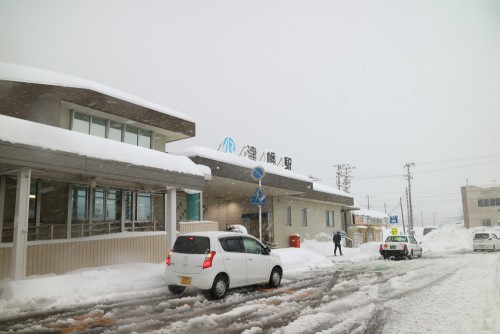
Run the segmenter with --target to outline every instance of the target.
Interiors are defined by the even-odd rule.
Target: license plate
[[[396,249],[396,246],[395,245],[391,245],[390,248],[391,249]]]
[[[180,284],[183,285],[191,285],[192,279],[191,277],[180,277]]]

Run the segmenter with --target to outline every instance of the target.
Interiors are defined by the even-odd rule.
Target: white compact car
[[[379,252],[385,260],[390,257],[401,258],[406,258],[410,260],[415,256],[422,257],[423,249],[422,251],[421,243],[418,243],[414,237],[409,235],[393,235],[387,237],[384,243],[380,244]]]
[[[475,251],[484,250],[488,250],[493,251],[500,250],[500,239],[499,239],[497,234],[492,232],[477,232],[474,234],[473,241],[473,250]]]
[[[173,249],[169,252],[166,262],[166,282],[170,291],[176,294],[181,294],[186,287],[192,286],[209,292],[212,298],[217,299],[223,298],[229,289],[239,287],[262,284],[266,284],[273,288],[279,286],[283,273],[281,259],[257,239],[251,235],[234,232],[226,232],[215,231],[209,232],[186,233],[177,237]]]

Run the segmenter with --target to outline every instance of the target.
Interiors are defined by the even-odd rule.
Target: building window
[[[151,132],[149,131],[144,130],[140,129],[139,131],[138,144],[136,145],[147,148],[151,148],[152,147],[151,142]]]
[[[119,221],[121,218],[121,190],[109,189],[97,188],[94,190],[93,215],[93,219],[97,221]]]
[[[111,121],[109,127],[109,136],[108,134],[109,139],[111,139],[117,141],[122,141],[122,137],[123,125],[120,123],[115,122]]]
[[[130,126],[127,125],[126,128],[125,133],[124,142],[129,144],[136,145],[138,144],[138,128]]]
[[[104,189],[94,189],[93,208],[93,219],[97,221],[104,221]]]
[[[74,185],[73,188],[73,199],[72,218],[72,222],[75,223],[87,220],[88,194],[88,188],[83,186],[78,186]]]
[[[90,134],[90,116],[84,114],[76,113],[75,111],[73,118],[72,126],[72,130],[86,134]]]
[[[137,196],[137,221],[147,221],[151,220],[152,214],[152,203],[151,194],[147,193],[138,193]]]
[[[106,198],[106,217],[105,217],[107,221],[117,221],[121,220],[121,191],[119,190],[113,190],[111,189],[107,191]]]
[[[291,206],[287,206],[286,208],[285,206],[285,226],[292,226],[292,223]]]
[[[307,209],[305,208],[303,209],[302,210],[302,226],[307,226]]]
[[[329,227],[333,227],[334,225],[334,212],[330,210],[327,210],[326,213],[326,226]]]
[[[75,111],[73,112],[71,129],[75,131],[96,136],[103,138],[106,138],[146,148],[153,148],[153,133],[147,130],[141,129],[137,127],[125,125],[121,123],[89,115],[83,114]]]
[[[485,219],[481,220],[481,226],[491,226],[491,220],[489,219]]]
[[[124,195],[125,216],[126,217],[124,217],[126,221],[132,221],[133,219],[133,193],[130,191],[126,191]]]
[[[92,117],[92,121],[90,125],[90,134],[98,137],[105,138],[106,138],[106,125],[107,121],[103,119],[95,117]]]

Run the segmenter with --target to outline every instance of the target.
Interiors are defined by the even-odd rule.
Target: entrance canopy
[[[259,184],[251,176],[252,169],[258,166],[262,166],[266,173],[261,182],[262,191],[267,197],[295,196],[310,200],[326,202],[337,204],[344,208],[354,205],[354,199],[352,195],[334,188],[314,182],[308,177],[269,163],[254,160],[202,147],[194,147],[177,152],[177,154],[189,156],[195,163],[210,167],[213,179],[203,193],[208,197],[228,200],[251,195]]]
[[[162,152],[127,144],[51,126],[6,116],[0,114],[0,174],[16,173],[14,169],[20,166],[33,168],[32,175],[36,177],[44,177],[69,181],[87,182],[96,180],[104,184],[120,185],[124,187],[128,185],[141,189],[152,191],[157,190],[165,191],[166,187],[186,188],[196,190],[203,190],[204,174],[200,168],[187,157],[176,156]]]

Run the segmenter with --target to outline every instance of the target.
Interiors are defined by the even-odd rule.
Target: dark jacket
[[[333,242],[337,244],[340,244],[341,242],[342,237],[341,236],[340,234],[335,234],[333,237]]]

